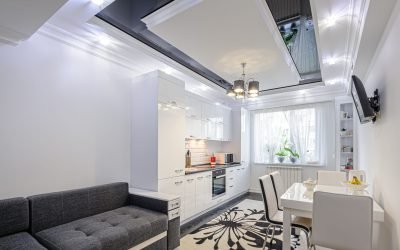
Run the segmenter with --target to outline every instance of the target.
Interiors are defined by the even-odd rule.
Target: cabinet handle
[[[203,177],[197,177],[198,181],[199,180],[203,179]]]
[[[179,212],[176,212],[171,215],[173,216],[179,215]]]
[[[175,173],[180,173],[184,170],[181,169],[177,169],[176,168]]]
[[[189,117],[194,118],[196,117],[196,115],[192,115]]]
[[[245,168],[242,168],[243,171]]]
[[[172,206],[178,206],[179,204],[179,202],[175,202],[177,203],[173,203]]]
[[[212,176],[210,175],[205,176],[208,178]]]
[[[230,186],[228,186],[232,188],[234,186],[232,185]]]
[[[231,173],[234,171],[232,170],[228,171]]]
[[[184,182],[182,181],[179,181],[175,182],[176,185],[181,184]]]
[[[187,179],[188,182],[191,182],[195,179]]]
[[[233,180],[235,178],[230,178],[230,180]]]

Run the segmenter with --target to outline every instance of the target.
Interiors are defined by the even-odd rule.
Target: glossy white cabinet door
[[[199,213],[206,209],[205,196],[206,195],[205,190],[205,174],[196,174],[195,178],[196,186],[196,190],[195,194],[196,200],[195,204],[196,208],[196,213]]]
[[[231,110],[225,109],[223,112],[223,141],[230,141],[232,137],[231,132],[232,134],[232,119]]]
[[[184,209],[185,219],[189,218],[196,214],[196,186],[195,175],[187,175],[186,177],[185,175],[184,190]]]
[[[204,190],[203,188],[204,196],[205,208],[207,209],[211,207],[212,205],[212,172],[210,171],[205,174],[204,183]]]
[[[185,159],[184,155],[186,126],[185,111],[183,108],[159,108],[158,111],[158,179],[162,179],[177,176],[184,175]],[[160,78],[159,91],[159,99],[168,102],[175,102],[179,107],[184,106],[185,95],[185,91],[183,86],[168,81],[164,79]],[[170,92],[171,88],[174,92]]]
[[[184,200],[184,194],[185,176],[178,176],[180,177],[176,177],[160,180],[159,181],[159,192],[176,195],[180,196],[181,202],[180,213],[181,211],[181,220],[183,220],[184,216],[184,205],[185,207]]]
[[[235,195],[236,183],[236,171],[234,167],[233,167],[226,169],[226,199],[229,199]]]
[[[197,119],[189,118],[191,117],[186,117],[186,136],[184,136],[188,139],[203,139],[202,134],[202,121]]]
[[[186,117],[188,117],[194,119],[201,120],[202,118],[202,102],[190,96],[186,96]]]

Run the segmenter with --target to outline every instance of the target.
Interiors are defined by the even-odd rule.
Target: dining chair
[[[316,191],[313,196],[313,209],[311,241],[311,247],[315,249],[315,246],[319,246],[334,249],[370,250],[372,249],[373,202],[371,197],[367,196],[361,196],[338,194]]]
[[[284,188],[282,176],[281,176],[279,171],[275,171],[271,173],[270,173],[274,187],[276,195],[276,198],[279,210],[283,210],[283,208],[281,205],[281,201],[280,197],[284,194],[285,190]]]
[[[320,185],[338,186],[342,186],[342,182],[345,182],[346,180],[346,173],[344,172],[336,171],[318,170],[317,173],[317,184]]]
[[[275,234],[276,226],[283,230],[283,211],[278,209],[278,204],[276,198],[276,190],[275,190],[271,175],[265,175],[260,177],[259,178],[265,211],[265,215],[266,221],[270,224],[267,226],[266,235],[263,244],[263,249],[265,249],[270,229],[272,229],[270,244],[272,244]],[[306,218],[297,216],[292,217],[292,226],[305,232],[307,241],[307,247],[309,247],[309,237],[311,225],[311,219]]]
[[[348,181],[352,181],[353,177],[356,176],[360,181],[365,182],[366,182],[366,176],[365,171],[361,170],[350,170],[349,172],[349,176]]]

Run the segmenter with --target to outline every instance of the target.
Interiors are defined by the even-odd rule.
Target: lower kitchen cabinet
[[[182,176],[159,180],[159,184],[161,192],[177,195],[181,196],[181,222],[186,220],[210,208],[221,204],[248,190],[250,185],[250,169],[246,166],[237,166],[226,169],[226,194],[215,199],[212,198],[212,171],[210,171]]]

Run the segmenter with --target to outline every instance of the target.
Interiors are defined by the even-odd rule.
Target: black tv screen
[[[369,100],[362,82],[361,81],[357,76],[353,75],[352,77],[351,92],[356,108],[360,121],[361,124],[369,122],[373,120],[375,116],[375,114],[372,108],[371,107]]]

